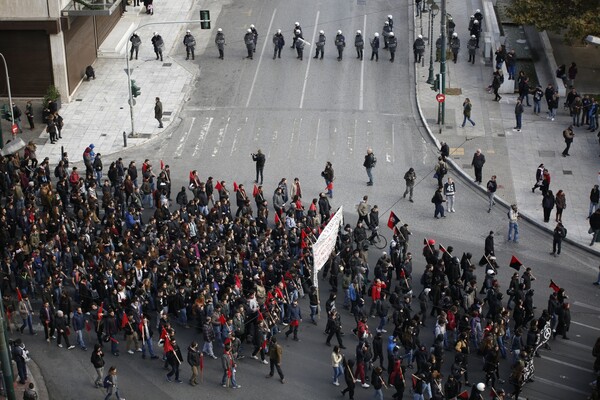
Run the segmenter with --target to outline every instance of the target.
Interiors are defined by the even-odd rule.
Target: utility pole
[[[5,395],[7,400],[16,400],[14,389],[13,378],[12,363],[9,354],[9,350],[6,332],[6,324],[11,322],[6,320],[2,298],[2,294],[0,291],[0,362],[2,366],[2,371],[5,389],[6,391]]]
[[[446,63],[447,35],[447,23],[446,4],[446,0],[441,0],[441,40],[442,42],[440,64],[440,89],[442,94],[445,94],[446,85],[445,87]],[[445,121],[445,102],[439,102],[438,105],[438,123],[440,126],[440,134]]]

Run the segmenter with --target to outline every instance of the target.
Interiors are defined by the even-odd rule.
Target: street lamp
[[[434,82],[433,54],[433,21],[435,17],[439,11],[439,6],[432,0],[431,3],[430,8],[429,31],[430,60],[429,69],[429,73],[427,81],[428,84],[433,84]]]
[[[4,56],[1,52],[0,55],[1,59],[2,58],[4,65],[6,77],[8,94],[9,104],[8,106],[10,111],[12,124],[11,125],[11,133],[15,123],[13,106],[12,103],[12,97],[11,92],[10,81],[7,64]],[[0,148],[3,148],[4,145],[2,136],[1,131],[1,127],[0,130]]]

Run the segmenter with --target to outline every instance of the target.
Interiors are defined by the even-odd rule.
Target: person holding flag
[[[133,321],[132,323],[133,316],[126,313],[123,313],[121,324],[121,329],[123,329],[126,341],[126,349],[129,354],[133,355],[135,351],[141,352],[142,350],[139,344],[138,336],[136,330],[133,326]]]
[[[167,358],[167,362],[171,369],[166,376],[166,380],[171,383],[173,375],[175,376],[175,380],[178,384],[183,382],[179,379],[179,367],[181,363],[182,358],[181,351],[177,343],[176,339],[171,339],[166,335],[163,348]]]
[[[224,352],[221,357],[222,367],[223,368],[222,387],[226,388],[231,387],[235,389],[241,388],[241,385],[238,385],[236,381],[236,364],[233,356],[231,352],[231,348],[228,344],[224,348]]]
[[[111,353],[118,358],[119,354],[119,350],[118,346],[119,342],[115,338],[115,337],[119,330],[119,325],[115,316],[115,311],[111,308],[103,324],[104,330],[105,335],[106,333],[106,341],[110,341],[111,345]]]
[[[149,318],[144,315],[141,320],[138,326],[138,330],[142,340],[142,348],[141,346],[142,354],[142,358],[145,359],[146,357],[146,351],[147,349],[151,359],[158,359],[158,357],[154,352],[152,340],[153,334]]]

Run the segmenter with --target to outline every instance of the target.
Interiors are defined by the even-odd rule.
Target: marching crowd
[[[252,155],[258,172],[252,193],[234,182],[231,193],[226,180],[200,179],[198,171],[190,171],[189,184],[172,196],[170,168],[162,163],[157,171],[148,159],[138,169],[135,160],[126,164],[121,158],[111,162],[105,175],[101,156],[91,143],[83,153],[84,172],[73,166],[66,153],[52,170],[48,158],[38,163],[30,153],[0,158],[0,188],[4,206],[0,214],[1,280],[7,314],[23,319],[19,330],[34,335],[33,320],[39,317],[46,341],[68,349],[93,347],[90,360],[97,372],[95,385],[106,389],[106,398],[119,397],[117,371],[114,366],[104,375],[104,351],[118,357],[122,351],[151,359],[162,358],[169,371],[165,380],[181,382],[181,365],[189,363],[192,373],[188,383],[196,386],[206,358],[220,358],[223,371],[222,386],[237,388],[236,371],[242,344],[252,343],[250,357],[270,366],[269,378],[277,371],[281,383],[286,383],[282,367],[283,351],[279,339],[301,340],[302,299],[307,299],[313,324],[321,306],[313,271],[311,247],[332,215],[334,169],[328,161],[322,173],[327,189],[316,198],[308,199],[297,177],[289,186],[283,177],[270,197],[264,191],[261,178],[266,158],[260,151]],[[325,303],[327,346],[335,336],[338,343],[332,351],[333,384],[339,386],[342,376],[347,386],[344,390],[353,400],[356,384],[374,389],[376,398],[383,399],[382,387],[394,387],[394,399],[402,399],[408,385],[414,399],[484,399],[488,386],[495,399],[506,399],[498,369],[502,359],[511,365],[510,383],[515,397],[528,379],[527,365],[552,335],[568,339],[570,316],[568,295],[553,282],[546,309],[536,317],[533,302],[533,274],[529,267],[519,276],[521,264],[516,258],[510,264],[516,271],[507,285],[498,281],[492,231],[486,240],[485,253],[479,263],[485,272],[480,280],[470,253],[458,254],[426,238],[422,252],[427,264],[422,274],[413,270],[409,226],[392,217],[387,225],[395,231],[388,252],[383,252],[374,265],[369,263],[369,242],[378,228],[379,212],[366,195],[358,207],[358,223],[341,226],[335,248],[318,279],[327,279],[332,289]],[[342,309],[349,310],[355,320],[356,350],[343,354]],[[203,341],[190,343],[185,357],[177,341],[176,331],[195,327]],[[471,387],[469,363],[476,364],[481,360],[487,379]],[[25,361],[26,351],[21,340],[14,343],[12,355]],[[20,383],[27,382],[27,368],[18,368]],[[423,337],[426,328],[434,332],[433,344]],[[93,343],[85,343],[84,330],[94,334]],[[377,318],[374,328],[369,326],[370,318]]]

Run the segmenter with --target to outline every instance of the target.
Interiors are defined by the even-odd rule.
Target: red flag
[[[413,388],[414,390],[417,386],[418,379],[413,373],[412,378],[412,382]]]
[[[85,328],[87,332],[90,332],[91,330],[91,326],[88,320],[86,320],[85,323]]]
[[[253,197],[255,197],[259,194],[259,190],[257,185],[255,183],[253,187],[253,191],[252,193]]]
[[[102,318],[103,314],[103,301],[98,309],[97,318],[99,321]]]
[[[457,397],[458,399],[462,399],[467,400],[469,399],[469,395],[468,391],[464,390],[466,391],[461,392]]]
[[[549,288],[552,288],[554,292],[556,292],[560,291],[561,288],[556,284],[555,284],[553,280],[551,279],[550,281]]]
[[[392,211],[390,211],[390,213],[387,224],[388,227],[393,230],[396,224],[398,224],[400,221],[399,217]]]
[[[513,255],[510,262],[509,266],[514,269],[518,271],[520,270],[520,268],[523,264]]]
[[[401,268],[400,272],[400,276],[401,278],[405,278],[406,276],[406,274],[404,268]]]
[[[219,180],[215,186],[215,189],[218,191],[220,191],[223,187],[222,183]]]
[[[160,335],[160,339],[162,340],[166,340],[168,338],[168,334],[165,328],[166,327],[163,327]]]
[[[121,324],[121,328],[125,328],[125,326],[129,324],[129,320],[127,314],[125,313],[123,313],[123,316]]]
[[[189,174],[189,180],[190,182],[195,181],[194,171],[190,171]]]
[[[160,161],[160,170],[164,170],[165,165],[162,159]]]
[[[334,187],[333,181],[332,181],[330,182],[328,183],[330,184],[327,184],[326,188],[328,191],[332,191]]]
[[[447,251],[445,247],[441,244],[439,244],[439,249],[442,253],[446,253]]]
[[[237,192],[239,188],[237,183],[236,183],[234,180],[233,185],[234,192]]]
[[[262,342],[261,347],[262,348],[260,349],[265,350],[267,346],[267,341],[266,339]]]
[[[302,249],[306,248],[307,247],[306,240],[307,235],[306,234],[304,230],[302,230],[301,233],[301,240],[300,245]]]
[[[277,212],[276,211],[274,218],[275,225],[277,225],[281,224],[281,220]]]
[[[258,317],[257,319],[259,322],[264,320],[264,317],[260,310],[258,310]]]
[[[169,338],[167,337],[166,337],[164,342],[163,349],[165,353],[166,354],[172,351],[174,351],[174,349]]]
[[[142,321],[141,320],[138,326],[138,330],[141,332],[143,332],[144,328],[144,327],[143,318]]]
[[[219,317],[219,321],[221,325],[225,325],[227,321],[223,314],[222,313]]]
[[[21,292],[19,288],[16,288],[17,296],[19,302],[22,301],[23,298]]]

